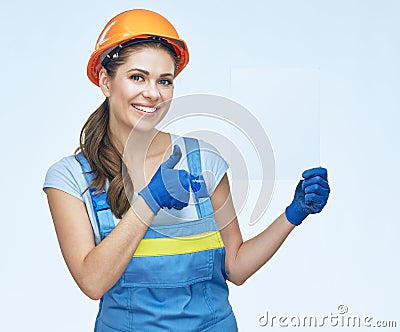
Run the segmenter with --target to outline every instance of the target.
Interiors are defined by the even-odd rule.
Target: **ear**
[[[99,85],[105,97],[110,97],[110,78],[105,68],[102,68],[99,73]]]

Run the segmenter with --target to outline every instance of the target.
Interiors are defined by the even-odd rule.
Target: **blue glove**
[[[155,215],[158,213],[161,208],[174,208],[180,210],[187,206],[190,198],[190,189],[189,173],[184,170],[177,170],[173,169],[181,158],[182,154],[178,145],[175,145],[172,153],[169,159],[160,165],[158,169],[148,185],[137,194],[142,196]]]
[[[291,204],[287,207],[285,212],[288,220],[295,225],[300,225],[305,218],[310,214],[319,213],[326,204],[329,196],[330,190],[327,178],[327,169],[320,167],[304,171],[302,175],[304,179],[299,182],[296,188],[294,198]]]

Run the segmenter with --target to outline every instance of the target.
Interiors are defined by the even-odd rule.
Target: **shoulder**
[[[46,191],[46,188],[51,187],[62,190],[72,195],[82,199],[81,194],[86,187],[86,182],[83,175],[80,163],[76,160],[75,155],[69,155],[52,164],[47,170],[43,187],[43,190]]]
[[[229,169],[229,164],[220,152],[218,148],[212,143],[208,141],[201,139],[197,139],[199,147],[200,152],[201,164],[202,173],[205,180],[208,191],[211,195],[219,183],[223,176]],[[182,147],[185,146],[184,139],[195,139],[191,137],[171,135],[173,140]]]
[[[76,160],[75,155],[70,155],[66,156],[54,163],[49,167],[48,172],[50,171],[54,171],[67,170],[72,172],[77,170],[81,168],[79,162]]]
[[[217,147],[213,144],[207,141],[201,140],[200,138],[199,143],[199,145],[201,152],[203,158],[203,156],[214,161],[217,160],[223,160],[226,162],[223,156]]]
[[[75,155],[69,155],[52,164],[47,171],[46,178],[51,177],[63,177],[70,176],[74,177],[78,174],[82,173],[81,168],[81,166],[77,160],[76,161]]]
[[[212,194],[220,182],[222,178],[228,170],[230,166],[229,164],[214,144],[203,140],[199,140],[199,144],[201,152],[202,173],[207,185],[208,190],[210,195]]]
[[[226,163],[228,163],[224,159],[218,148],[212,143],[208,141],[187,136],[180,136],[172,134],[171,133],[172,145],[176,144],[180,145],[181,148],[184,147],[186,152],[185,140],[190,140],[197,141],[200,151],[202,160],[203,159],[209,160],[213,161],[222,160]]]

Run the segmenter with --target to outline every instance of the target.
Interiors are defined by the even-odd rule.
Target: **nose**
[[[157,83],[152,81],[148,81],[143,91],[143,95],[144,97],[153,101],[155,101],[159,100],[161,96],[160,93],[160,92],[157,86]]]

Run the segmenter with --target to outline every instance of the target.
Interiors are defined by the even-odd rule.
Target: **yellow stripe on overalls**
[[[141,240],[134,254],[134,257],[161,256],[192,253],[211,249],[222,248],[224,246],[219,230],[214,232],[207,232],[189,236],[165,238],[146,238]]]

